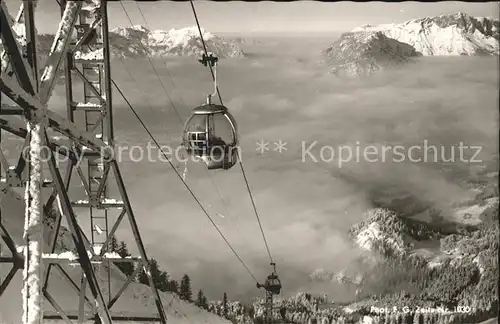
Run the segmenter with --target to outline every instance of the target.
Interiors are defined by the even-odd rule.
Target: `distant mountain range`
[[[152,31],[141,25],[137,25],[130,27],[119,27],[110,31],[110,45],[113,56],[118,57],[145,57],[148,55],[155,57],[166,56],[195,56],[200,57],[204,52],[203,45],[196,26],[177,29],[172,29],[168,31],[160,30],[156,30]],[[237,42],[227,41],[223,38],[215,35],[202,29],[203,37],[208,51],[220,58],[230,58],[243,57],[244,54]],[[38,48],[41,54],[47,55],[52,45],[54,35],[48,34],[40,34],[38,37]],[[18,33],[20,44],[24,43],[24,24],[16,24],[14,27],[15,32]],[[0,50],[4,49],[0,45]]]
[[[137,25],[132,27],[119,27],[110,31],[111,38],[111,43],[113,54],[123,56],[145,56],[147,53],[153,56],[201,56],[204,52],[203,45],[196,26],[179,29],[170,29],[169,31],[157,30],[152,31],[141,25]],[[202,29],[203,38],[206,44],[208,51],[221,58],[231,58],[244,56],[242,49],[238,46],[236,42],[228,41],[221,37],[215,35]]]
[[[499,55],[499,20],[495,19],[479,17],[473,17],[463,13],[452,14],[414,19],[400,24],[365,25],[354,29],[344,34],[332,44],[323,50],[324,60],[330,67],[332,73],[353,76],[368,75],[379,70],[408,62],[412,57],[421,56],[461,56],[484,55]]]
[[[407,63],[414,57],[422,56],[499,55],[499,19],[468,16],[465,12],[432,17],[418,18],[398,24],[364,25],[343,34],[322,52],[325,62],[333,74],[352,76],[369,75],[380,70],[397,66]],[[204,51],[197,26],[167,30],[151,30],[141,25],[129,27],[119,27],[110,31],[110,43],[113,56],[125,58],[152,56],[152,57],[171,56],[201,56]],[[215,35],[202,29],[203,37],[209,51],[221,58],[231,58],[246,57],[241,47],[249,41],[241,37],[231,40]],[[51,47],[54,35],[43,34],[38,37],[39,47],[42,61]],[[18,23],[14,28],[19,35],[19,40],[23,43],[24,26]]]
[[[353,29],[352,32],[382,32],[385,36],[410,45],[414,47],[416,51],[425,56],[434,56],[479,55],[483,54],[490,55],[498,55],[499,49],[499,20],[481,17],[473,17],[463,13],[457,13],[455,14],[445,15],[415,19],[399,24],[385,24],[376,26],[366,25]]]

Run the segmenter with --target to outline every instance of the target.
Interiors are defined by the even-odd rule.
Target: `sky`
[[[380,2],[360,3],[345,2],[329,3],[310,1],[301,1],[285,3],[264,1],[251,3],[239,1],[224,2],[220,3],[207,1],[195,1],[198,17],[203,28],[211,32],[220,33],[291,33],[324,32],[342,32],[364,24],[371,24],[401,22],[411,19],[426,16],[432,16],[449,13],[463,12],[475,16],[483,16],[498,17],[498,6],[497,2],[471,3],[454,1],[430,3],[409,2],[391,3]],[[189,2],[146,2],[122,1],[134,24],[145,24],[137,8],[138,4],[152,29],[166,29],[179,28],[194,25],[195,22]],[[42,5],[37,11],[37,16],[40,21],[39,28],[41,33],[55,31],[57,27],[59,14],[56,1],[44,0]],[[110,28],[131,25],[118,2],[109,2],[109,20]],[[18,1],[14,0],[7,0],[8,7],[14,14]]]

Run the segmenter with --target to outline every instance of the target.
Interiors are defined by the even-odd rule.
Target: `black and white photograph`
[[[499,324],[499,207],[500,3],[476,1],[213,1],[0,0],[1,105],[0,110],[0,324]]]

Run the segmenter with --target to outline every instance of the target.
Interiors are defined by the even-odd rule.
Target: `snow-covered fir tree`
[[[180,285],[179,294],[180,298],[187,301],[192,301],[192,296],[191,281],[190,277],[186,274],[182,277]]]

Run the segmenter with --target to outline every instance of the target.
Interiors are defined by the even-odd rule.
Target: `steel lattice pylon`
[[[2,74],[0,85],[2,94],[10,98],[16,105],[2,104],[0,112],[0,134],[4,131],[23,139],[25,147],[29,145],[31,137],[28,125],[38,123],[42,124],[40,134],[46,147],[50,148],[46,162],[51,179],[43,181],[43,187],[52,192],[43,204],[45,219],[53,206],[58,207],[50,242],[50,253],[42,256],[45,273],[41,279],[43,297],[54,307],[57,314],[43,313],[44,318],[61,319],[69,323],[74,319],[109,323],[124,317],[112,315],[110,310],[141,268],[145,269],[158,312],[158,316],[127,317],[128,322],[133,320],[167,322],[165,311],[149,270],[149,263],[118,164],[114,157],[114,142],[110,64],[110,52],[108,34],[107,5],[105,0],[79,1],[59,1],[62,19],[44,68],[38,78],[37,52],[34,18],[34,1],[23,1],[19,15],[13,19],[8,12],[5,2],[1,1],[0,23],[2,43],[5,51],[2,55]],[[10,189],[26,187],[29,162],[20,151],[16,165],[10,166],[0,147],[0,200]],[[108,285],[110,280],[109,272],[114,262],[131,262],[140,265],[117,292],[112,294],[109,284],[107,301],[102,291],[94,267],[104,267],[108,273]],[[139,256],[126,258],[109,257],[105,254],[110,241],[124,217],[128,218]],[[55,267],[79,294],[78,312],[71,314],[60,307],[55,296],[50,293],[49,279]],[[8,258],[0,253],[0,264],[12,264],[12,269],[5,278],[0,278],[0,301],[7,286],[18,270],[24,267],[24,254],[19,252],[9,231],[2,223],[0,212],[0,245],[5,245],[12,254]],[[64,216],[72,236],[76,250],[77,259],[53,257]],[[66,89],[67,116],[63,117],[47,108],[47,103],[60,75],[63,70]],[[83,185],[87,199],[72,202],[69,192],[74,170]],[[62,266],[75,263],[81,267],[81,283],[77,283]],[[24,21],[25,31],[25,44],[20,44],[18,33],[14,32],[13,25]],[[86,235],[77,218],[82,219],[87,213],[90,224],[90,235]],[[56,156],[64,156],[69,159],[64,177]],[[49,136],[50,131],[69,138],[70,145],[63,145],[55,137]],[[117,191],[117,199],[110,199],[108,187],[113,179]],[[83,95],[81,99],[77,99],[75,88],[80,85],[73,81],[75,77],[83,84]],[[117,216],[111,225],[109,216],[114,210]],[[87,285],[93,297],[87,298]],[[90,305],[90,315],[85,309],[84,305]],[[2,144],[8,140],[2,135]],[[82,158],[85,163],[77,163]]]

